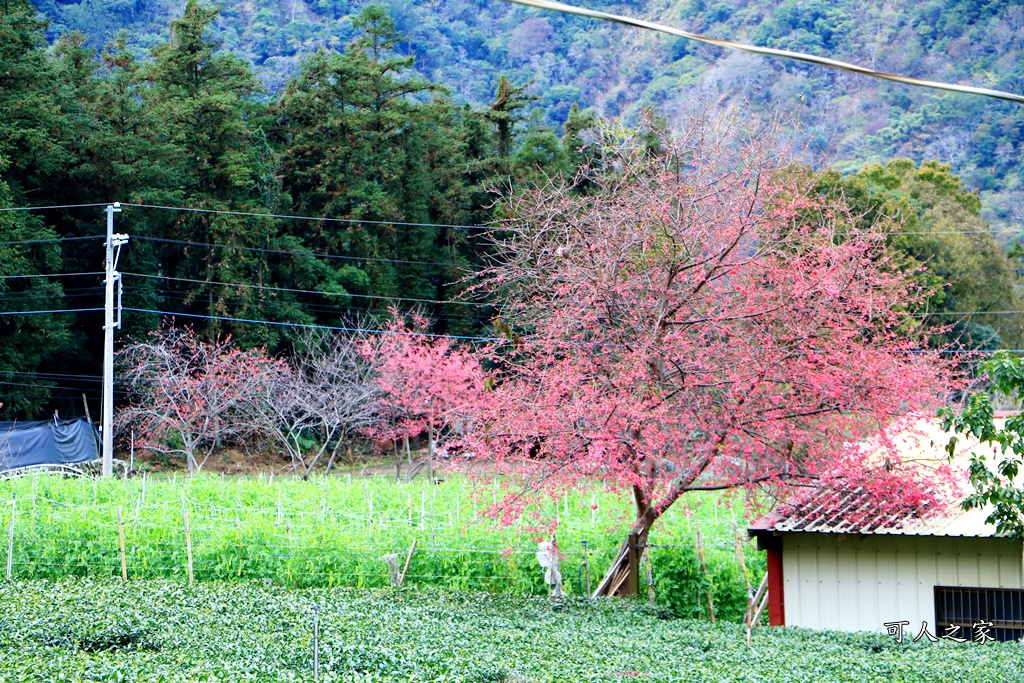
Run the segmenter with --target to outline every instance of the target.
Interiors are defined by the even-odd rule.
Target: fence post
[[[16,494],[12,494],[11,505],[11,516],[9,528],[8,548],[7,552],[6,577],[9,581],[12,577],[13,551],[15,528],[16,502]]]
[[[398,586],[401,587],[404,583],[412,558],[417,546],[418,540],[414,539],[409,551],[406,561],[398,582]]]
[[[586,539],[582,539],[583,555],[584,555],[583,562],[583,566],[586,584],[586,594],[589,598],[592,596],[591,585],[589,570],[588,546],[588,542]]]
[[[127,582],[127,577],[126,552],[124,528],[122,514],[122,506],[117,506],[117,518],[119,535],[119,539],[121,563],[122,579]]]
[[[708,575],[702,538],[700,531],[699,525],[695,523],[696,538],[696,542],[701,571],[702,575],[707,583],[707,599],[711,624],[715,625],[715,618],[710,579]]]
[[[753,604],[753,591],[750,580],[750,575],[745,562],[745,558],[739,533],[735,520],[734,519],[732,524],[733,528],[735,548],[737,558],[744,576],[747,590],[748,602],[746,613],[744,618],[746,626],[746,644],[749,649],[751,646],[751,635]]]
[[[187,558],[187,573],[189,586],[192,586],[194,581],[193,566],[193,561],[192,542],[190,530],[189,517],[188,509],[185,500],[184,491],[182,491],[182,508],[185,534]]]
[[[320,605],[314,605],[314,634],[313,638],[314,660],[313,664],[314,674],[314,683],[318,683],[319,679],[319,617]]]
[[[652,606],[656,606],[656,597],[655,595],[652,560],[649,545],[645,545],[643,552],[643,556],[646,560],[646,576],[648,588],[648,593],[649,601]]]

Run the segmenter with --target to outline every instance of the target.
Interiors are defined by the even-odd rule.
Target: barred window
[[[935,586],[935,607],[937,635],[945,634],[950,625],[960,626],[958,637],[975,639],[974,625],[980,622],[992,622],[987,634],[998,641],[1020,640],[1024,635],[1024,590],[1018,589],[947,587]]]

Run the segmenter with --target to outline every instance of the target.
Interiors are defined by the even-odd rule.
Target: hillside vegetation
[[[806,65],[723,51],[718,48],[598,22],[521,8],[498,0],[389,0],[385,5],[405,39],[399,50],[415,58],[418,73],[451,89],[456,99],[478,105],[490,101],[500,74],[530,86],[550,123],[563,124],[573,103],[594,107],[602,116],[615,116],[652,104],[670,114],[684,108],[695,87],[714,99],[755,110],[779,108],[795,115],[817,153],[847,168],[896,156],[950,163],[971,188],[990,194],[986,217],[1008,228],[1022,224],[1024,117],[1020,106],[967,96],[939,94]],[[899,3],[882,0],[739,0],[664,0],[623,3],[592,0],[576,4],[661,22],[706,35],[847,60],[889,73],[1024,92],[1024,7],[1011,0],[933,0]],[[338,49],[359,33],[352,21],[365,4],[362,0],[290,0],[286,2],[223,0],[215,31],[226,48],[249,59],[272,92],[298,73],[302,57],[322,46]],[[165,39],[168,22],[180,11],[180,3],[163,0],[148,2],[35,0],[41,11],[52,19],[51,36],[70,29],[82,30],[98,48],[120,28],[130,29],[134,46],[145,49]]]
[[[245,5],[226,1],[221,12],[200,3],[53,3],[37,5],[54,20],[48,23],[27,0],[11,0],[0,7],[0,207],[72,205],[78,208],[0,213],[0,416],[7,418],[81,414],[83,392],[98,415],[101,308],[102,203],[124,201],[115,229],[132,236],[118,263],[124,278],[124,324],[118,342],[141,337],[173,316],[205,337],[228,333],[245,347],[265,345],[272,355],[291,349],[296,325],[379,326],[392,308],[418,309],[431,319],[434,333],[493,337],[491,301],[466,291],[466,275],[486,266],[491,249],[485,227],[503,216],[500,197],[549,180],[585,194],[592,186],[572,183],[580,169],[599,167],[603,152],[592,131],[603,126],[621,139],[653,139],[658,129],[671,128],[686,99],[703,95],[703,106],[757,121],[779,107],[803,125],[812,164],[833,158],[835,170],[818,179],[820,193],[840,193],[868,220],[885,215],[904,227],[890,245],[905,268],[923,267],[922,284],[936,289],[923,315],[942,338],[974,350],[1017,346],[1024,341],[1016,252],[1003,251],[1012,232],[993,233],[985,220],[1019,183],[1021,109],[979,98],[940,96],[778,62],[751,61],[603,24],[529,13],[500,2],[368,5],[340,3]],[[833,8],[803,28],[808,12],[748,3],[728,13],[719,6],[627,7],[706,32],[758,33],[763,42],[802,49],[841,15],[853,16],[822,45],[840,57],[862,60],[865,21],[878,8]],[[963,39],[981,64],[1000,65],[1018,48],[1017,9],[999,4],[962,13]],[[875,53],[876,66],[895,69],[894,45],[921,44],[922,65],[936,66],[954,45],[922,36],[887,40]],[[994,68],[992,79],[968,74],[965,56],[950,73],[910,69],[910,75],[968,80],[1014,91],[1019,59]],[[943,126],[992,136],[991,152],[959,158],[942,152]],[[994,26],[1007,38],[996,53],[980,35]],[[900,10],[880,9],[900,27],[920,24]],[[868,134],[860,124],[883,113],[893,119]],[[660,114],[631,115],[641,105],[656,105]],[[450,42],[480,37],[474,49]]]

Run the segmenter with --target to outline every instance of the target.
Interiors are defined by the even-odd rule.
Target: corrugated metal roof
[[[823,490],[800,496],[751,524],[749,530],[752,535],[774,532],[785,533],[802,532],[811,533],[989,537],[997,536],[995,526],[984,522],[992,509],[986,508],[964,511],[957,502],[938,513],[933,510],[908,507],[897,513],[878,513],[876,501],[860,490],[846,491]],[[948,460],[944,449],[950,437],[935,420],[924,420],[890,440],[904,461],[910,460],[940,462]],[[953,464],[964,473],[965,480],[971,452],[978,452],[980,446],[976,440],[959,436]],[[880,445],[864,445],[881,452]]]

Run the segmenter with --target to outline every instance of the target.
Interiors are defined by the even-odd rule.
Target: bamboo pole
[[[117,506],[117,518],[118,526],[121,564],[122,578],[126,582],[128,578],[127,574],[126,553],[125,536],[123,523],[122,510],[122,506]]]
[[[761,583],[758,590],[753,599],[753,603],[757,605],[751,621],[754,624],[759,623],[760,618],[768,602],[767,589],[768,576],[766,574]]]
[[[747,568],[737,525],[733,519],[733,528],[735,548],[736,555],[745,579],[748,598],[748,604],[745,617],[746,629],[746,642],[748,649],[751,645],[751,633],[753,602],[753,592],[750,580],[749,572]]]
[[[12,577],[13,557],[13,550],[15,530],[16,502],[16,494],[12,494],[11,505],[11,515],[9,527],[8,547],[7,552],[6,573],[6,577],[9,581]]]
[[[586,592],[587,596],[591,596],[591,583],[589,570],[588,541],[583,538],[582,543],[584,559],[583,560],[583,566],[586,584]]]
[[[401,574],[398,581],[398,586],[401,587],[404,583],[413,555],[417,547],[418,539],[414,539],[409,551],[408,555]]]
[[[314,605],[314,636],[313,640],[314,656],[314,661],[313,666],[314,672],[314,683],[319,683],[319,644],[320,630],[319,617],[320,605]]]
[[[193,566],[193,552],[188,510],[185,499],[184,491],[183,489],[181,498],[182,502],[182,509],[186,542],[187,562],[188,586],[192,586],[194,581]]]
[[[656,600],[654,586],[652,560],[649,548],[649,546],[645,546],[643,556],[646,561],[646,576],[647,580],[649,601],[652,606],[656,606]]]
[[[710,620],[713,626],[715,623],[715,616],[710,582],[708,575],[702,538],[700,531],[699,525],[695,523],[696,538],[696,542],[701,571],[704,578],[708,583],[707,590],[707,596]]]

